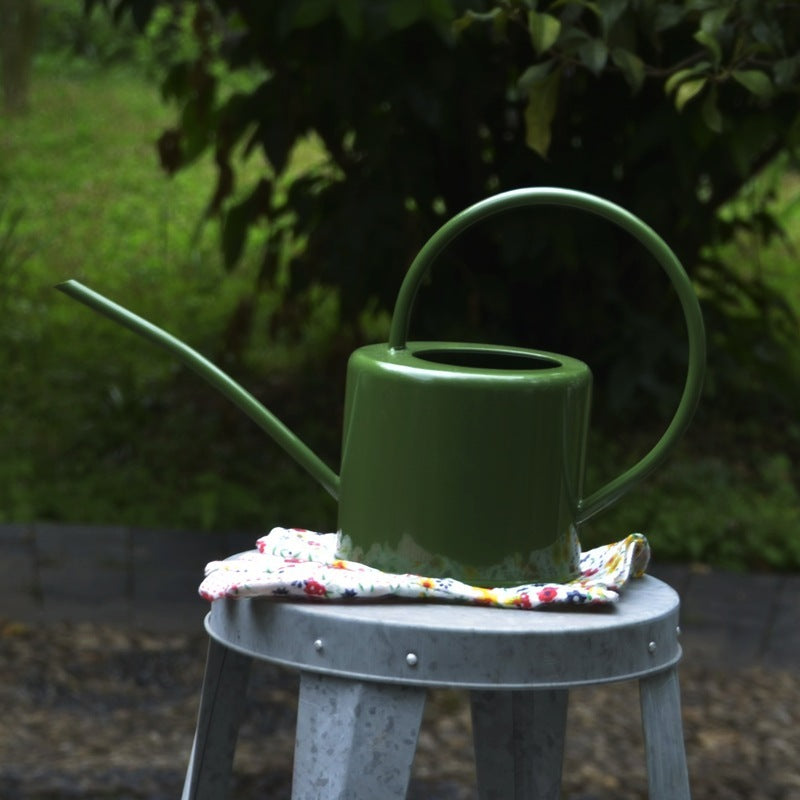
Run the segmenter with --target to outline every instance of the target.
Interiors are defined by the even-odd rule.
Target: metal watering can
[[[221,391],[260,426],[339,501],[340,555],[387,571],[456,578],[476,585],[497,586],[536,582],[564,582],[577,576],[580,551],[577,526],[621,497],[662,462],[686,430],[699,400],[705,365],[705,334],[699,305],[689,279],[673,252],[650,227],[622,208],[596,196],[564,189],[532,188],[506,192],[477,203],[449,220],[430,238],[411,265],[398,294],[388,343],[360,347],[348,362],[340,477],[248,392],[185,343],[73,280],[56,287],[166,349]],[[636,465],[585,497],[583,482],[592,379],[588,365],[564,355],[512,347],[461,343],[408,341],[407,334],[414,297],[433,260],[460,234],[478,221],[506,210],[537,205],[568,207],[596,214],[635,236],[667,273],[680,300],[688,331],[689,356],[687,378],[678,409],[661,439]]]

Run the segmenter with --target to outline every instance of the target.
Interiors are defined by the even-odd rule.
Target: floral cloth
[[[338,535],[315,533],[300,529],[274,528],[269,534],[257,540],[258,549],[207,564],[205,578],[199,589],[200,595],[210,601],[225,597],[282,596],[336,600],[353,598],[367,600],[389,597],[454,602],[499,607],[530,609],[561,603],[582,605],[612,603],[618,600],[620,590],[628,580],[644,575],[650,556],[649,544],[643,535],[635,533],[618,542],[582,552],[580,562],[581,576],[565,584],[536,583],[507,588],[479,588],[448,578],[431,578],[408,574],[387,573],[356,562],[337,559]]]

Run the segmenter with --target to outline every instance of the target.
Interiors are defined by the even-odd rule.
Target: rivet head
[[[679,638],[681,635],[681,630],[680,626],[677,626],[676,629],[676,634]]]
[[[418,658],[416,654],[411,652],[406,655],[406,661],[407,665],[411,667],[415,667],[418,662]]]
[[[322,640],[320,639],[316,639],[313,644],[314,648],[317,652],[321,652],[324,648],[324,644]]]
[[[648,650],[650,653],[654,653],[656,651],[657,647],[656,642],[654,641],[650,641],[648,645]]]

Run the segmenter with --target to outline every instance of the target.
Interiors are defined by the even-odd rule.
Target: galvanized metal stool
[[[292,603],[263,598],[217,600],[205,622],[211,638],[196,733],[183,794],[184,800],[219,800],[227,795],[239,719],[245,703],[247,675],[253,657],[293,667],[301,673],[292,800],[397,800],[405,798],[428,686],[470,689],[479,797],[483,800],[555,799],[559,797],[568,693],[574,686],[638,678],[650,795],[655,800],[688,800],[690,795],[682,730],[677,664],[682,653],[678,641],[679,599],[674,589],[647,575],[630,583],[616,607],[530,611],[416,603]]]

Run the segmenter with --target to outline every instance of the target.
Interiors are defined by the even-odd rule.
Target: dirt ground
[[[5,800],[160,800],[179,797],[193,734],[206,646],[204,635],[151,634],[107,625],[61,624],[40,628],[0,620],[0,799]],[[800,800],[800,672],[763,669],[717,670],[686,662],[681,670],[685,735],[694,800]],[[625,683],[577,690],[571,694],[564,773],[564,796],[573,800],[639,800],[647,795],[636,685]],[[290,798],[296,679],[292,673],[260,663],[252,675],[250,708],[241,731],[232,798]],[[469,714],[464,694],[438,690],[429,697],[409,794],[410,800],[471,800],[475,797]]]

